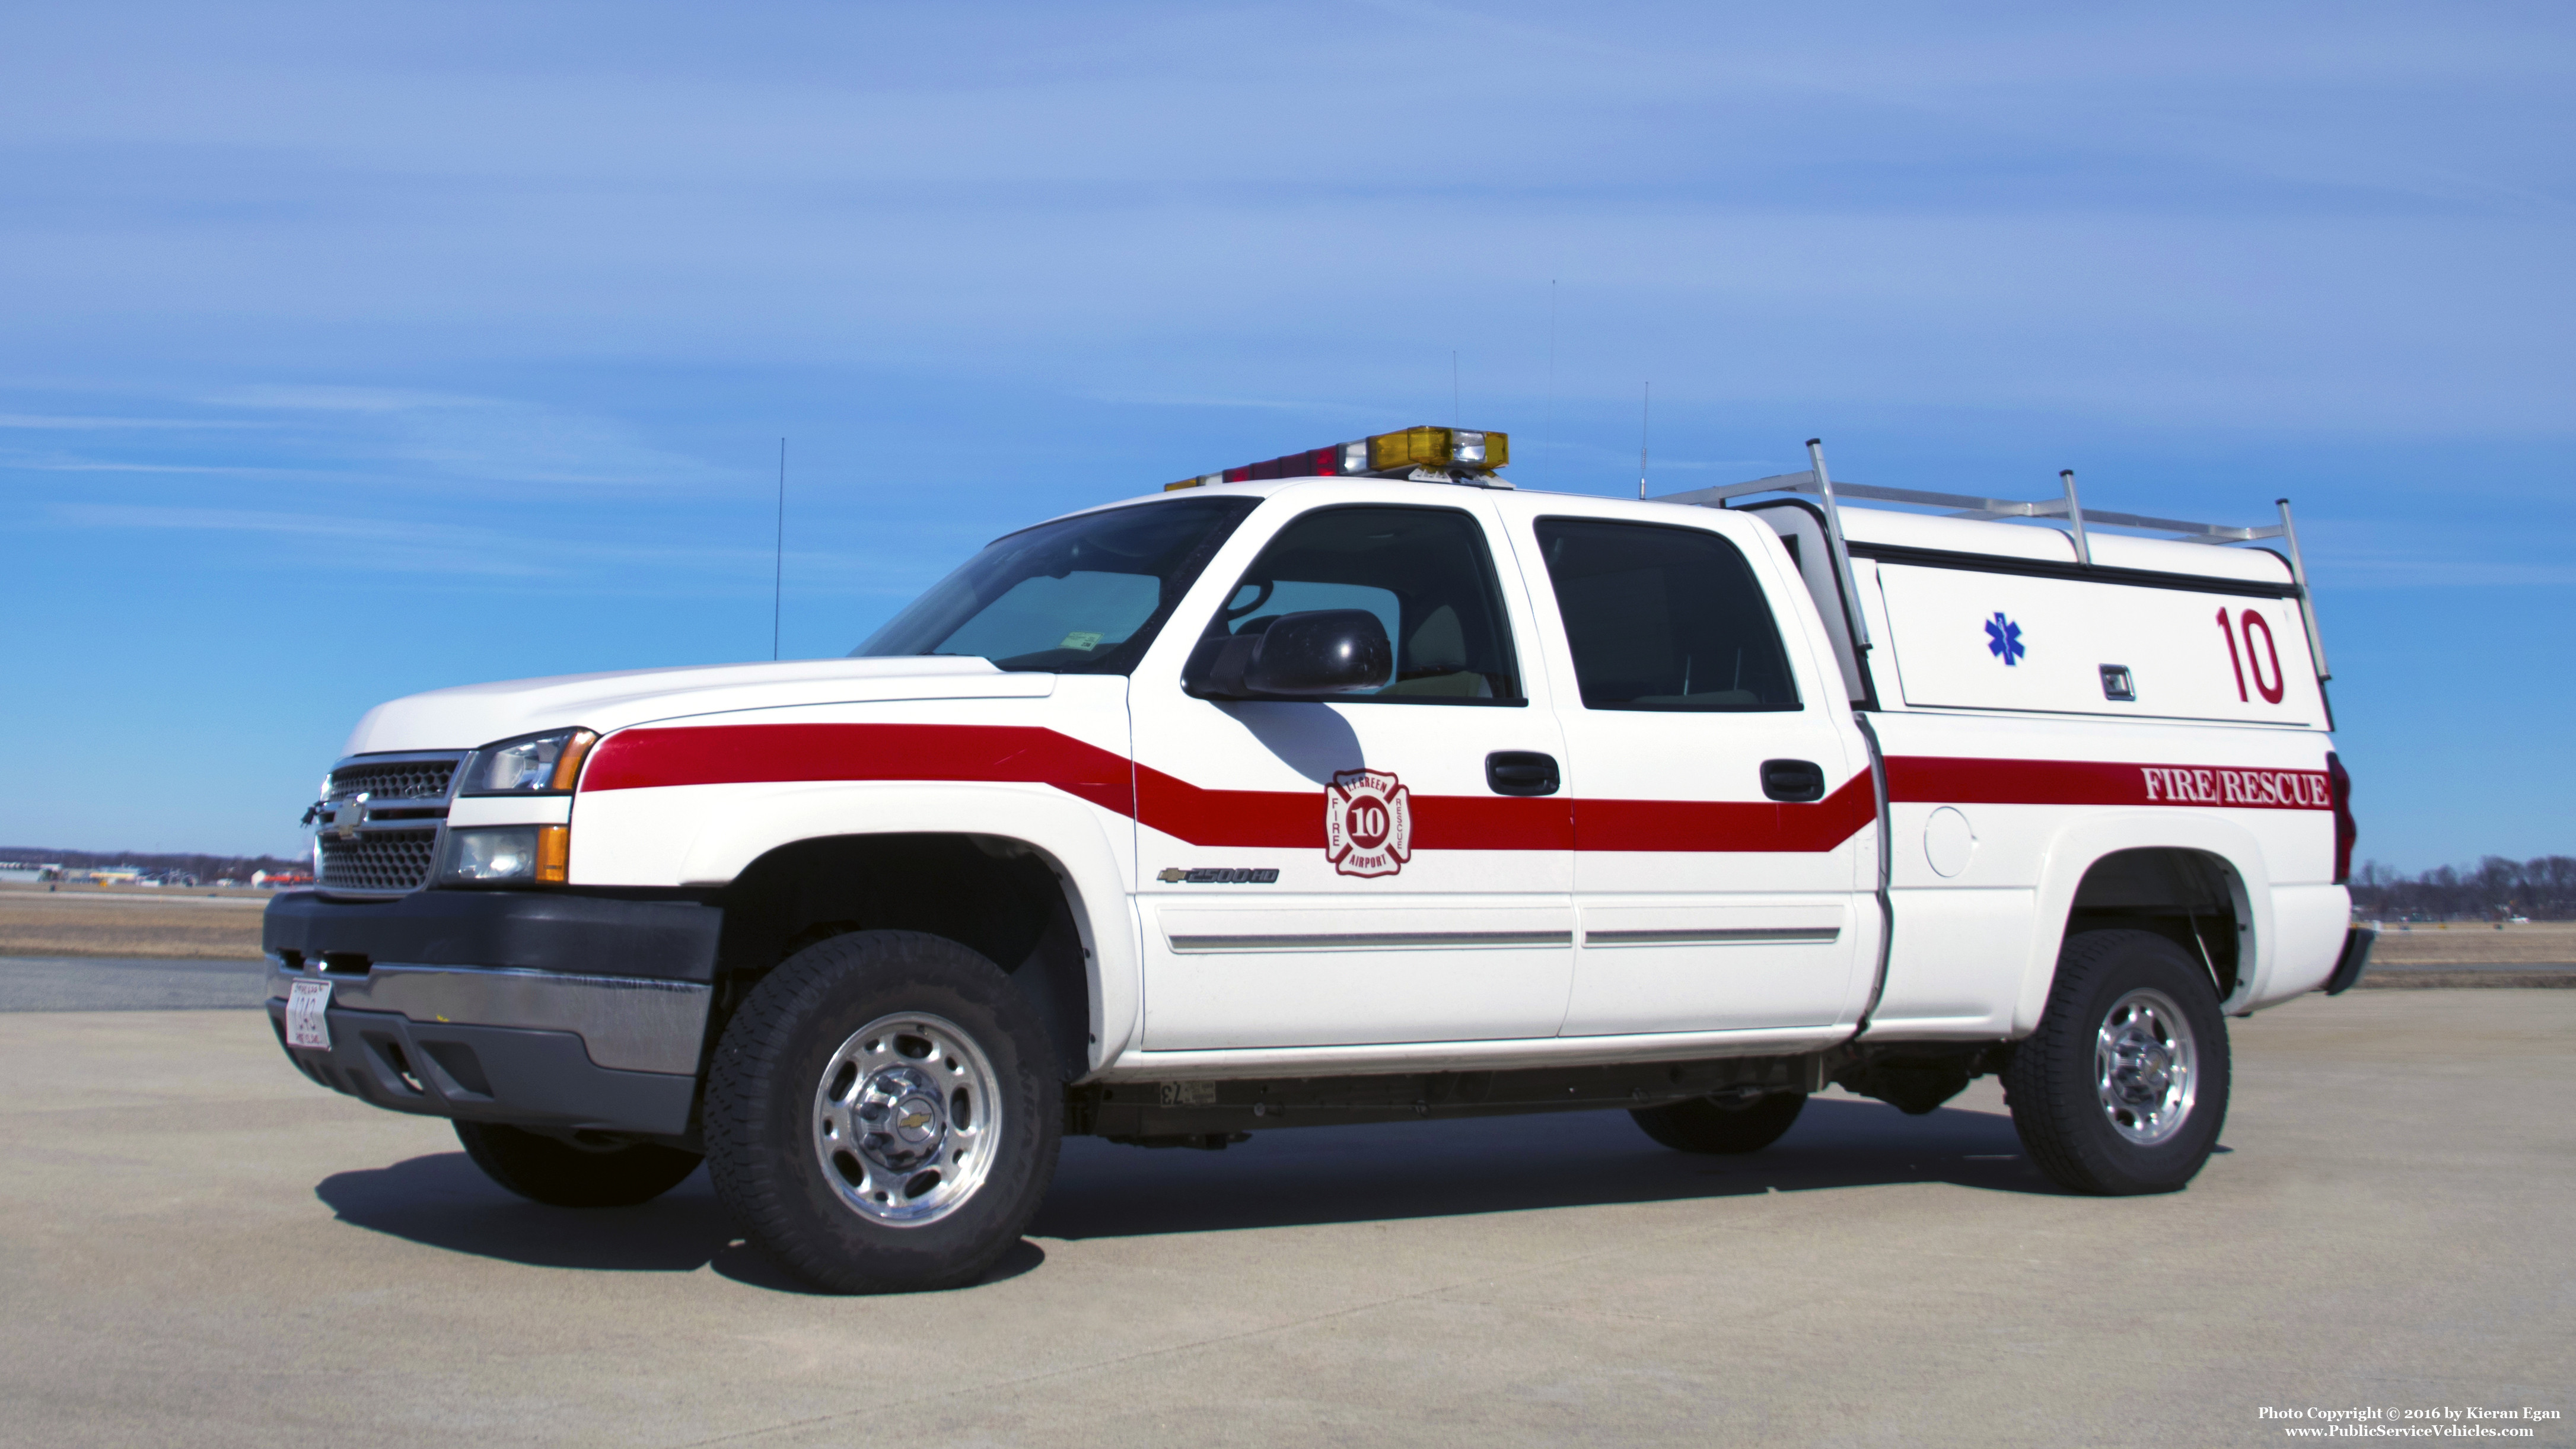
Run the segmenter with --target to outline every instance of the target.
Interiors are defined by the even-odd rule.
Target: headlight
[[[443,881],[453,884],[561,884],[567,877],[569,827],[560,825],[455,828],[448,831]]]
[[[586,729],[568,729],[501,742],[479,749],[468,761],[459,794],[468,796],[506,794],[565,793],[574,787],[583,759],[599,737]]]

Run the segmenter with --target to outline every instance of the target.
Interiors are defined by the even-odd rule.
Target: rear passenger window
[[[1584,705],[1587,709],[1665,711],[1781,711],[1801,708],[1773,615],[1744,556],[1730,541],[1704,530],[1586,519],[1540,519],[1534,527],[1566,629]]]

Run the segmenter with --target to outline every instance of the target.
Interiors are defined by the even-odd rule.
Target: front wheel
[[[895,1292],[958,1286],[974,1281],[1018,1239],[1051,1181],[1061,1134],[1062,1091],[1047,1035],[1028,1001],[993,962],[957,943],[913,932],[870,931],[836,936],[789,957],[755,988],[723,1031],[709,1076],[704,1119],[711,1182],[747,1237],[785,1267],[820,1286],[843,1292]]]
[[[2029,1155],[2053,1180],[2072,1191],[2100,1195],[2134,1195],[2179,1191],[2202,1169],[2217,1142],[2229,1098],[2230,1060],[2224,1020],[2210,976],[2173,941],[2141,930],[2083,932],[2067,942],[2038,1032],[2017,1045],[2002,1078],[2015,1125]]]
[[[631,1206],[652,1200],[680,1183],[700,1165],[698,1154],[645,1142],[592,1147],[504,1124],[457,1120],[452,1125],[471,1160],[498,1185],[525,1198],[548,1205],[579,1208]]]

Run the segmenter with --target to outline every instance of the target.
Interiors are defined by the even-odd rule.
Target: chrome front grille
[[[438,854],[451,792],[465,757],[461,751],[360,756],[342,761],[329,773],[324,799],[317,808],[316,883],[322,890],[364,894],[403,894],[427,886]]]
[[[332,770],[327,795],[335,799],[365,793],[376,799],[446,799],[458,762],[455,758],[407,759],[378,762],[360,760],[344,763]]]
[[[354,840],[321,839],[318,885],[325,890],[402,893],[417,890],[426,883],[434,860],[439,830],[434,827],[422,829],[365,830]]]

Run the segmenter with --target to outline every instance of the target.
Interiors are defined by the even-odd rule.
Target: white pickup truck
[[[820,1286],[879,1292],[971,1282],[1019,1235],[1047,1189],[1063,1133],[1152,1146],[1219,1147],[1267,1127],[1623,1107],[1656,1142],[1694,1153],[1760,1150],[1828,1083],[1921,1113],[1996,1072],[2033,1161],[2071,1191],[2125,1195],[2182,1188],[2212,1151],[2229,1098],[2227,1018],[2359,978],[2371,937],[2347,925],[2352,824],[2292,522],[2237,528],[2083,511],[2072,481],[2039,503],[1834,484],[1814,444],[1808,471],[1649,502],[1513,489],[1504,434],[1420,427],[1210,475],[1000,537],[843,659],[600,674],[434,690],[368,712],[312,807],[318,888],[279,897],[266,918],[278,1039],[312,1079],[389,1109],[450,1117],[472,1158],[505,1188],[562,1206],[641,1203],[704,1164],[747,1237]]]

